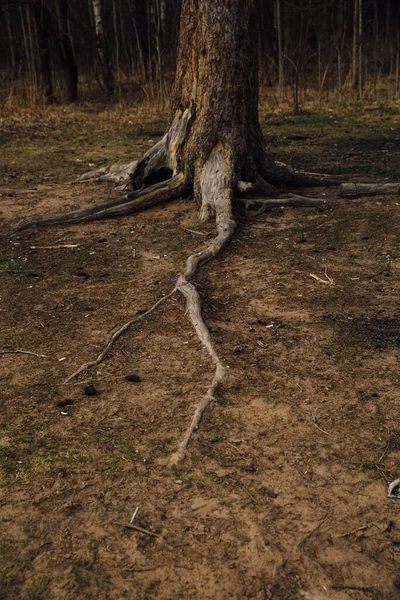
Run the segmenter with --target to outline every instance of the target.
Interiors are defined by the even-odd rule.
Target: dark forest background
[[[0,0],[0,107],[17,102],[29,104],[100,99],[116,103],[151,101],[165,106],[168,100],[174,76],[175,58],[179,34],[180,0]],[[258,0],[259,19],[254,34],[260,41],[260,72],[263,89],[272,90],[277,105],[289,104],[296,113],[310,97],[321,105],[329,99],[342,103],[348,100],[388,100],[399,96],[400,0]]]

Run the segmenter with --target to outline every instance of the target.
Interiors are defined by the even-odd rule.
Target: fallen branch
[[[111,348],[124,332],[133,325],[141,320],[146,316],[150,314],[162,303],[171,297],[175,293],[176,289],[175,287],[171,292],[157,301],[150,309],[126,323],[121,327],[112,335],[103,351],[98,356],[95,360],[82,365],[62,383],[67,384],[79,374],[93,366],[100,364],[108,353]]]
[[[9,354],[21,354],[30,355],[42,358],[48,358],[48,356],[46,355],[39,354],[34,352],[17,349],[15,350],[0,350],[0,355]]]
[[[340,187],[337,193],[338,197],[354,197],[363,196],[380,195],[400,193],[400,183],[371,184],[367,183],[343,183]]]
[[[130,523],[127,523],[118,521],[114,521],[114,523],[123,527],[134,530],[152,537],[161,538],[163,537],[159,535],[160,534],[157,534],[139,526],[134,525]]]
[[[334,285],[334,281],[329,278],[328,280],[325,280],[314,274],[310,273],[310,277],[311,277],[317,281],[326,285]]]
[[[259,214],[268,208],[295,207],[315,207],[327,205],[329,203],[334,203],[334,200],[328,199],[306,197],[294,194],[289,194],[288,196],[275,198],[262,198],[250,197],[252,198],[235,197],[235,201],[244,205],[247,209],[254,205],[261,207],[257,214]]]
[[[30,249],[63,249],[63,248],[67,249],[71,249],[79,247],[79,244],[62,244],[58,245],[40,246],[30,246]]]
[[[330,586],[331,589],[336,590],[350,590],[366,592],[375,592],[376,590],[375,588],[371,587],[362,586],[350,585],[344,585],[336,584],[338,585],[334,585]]]

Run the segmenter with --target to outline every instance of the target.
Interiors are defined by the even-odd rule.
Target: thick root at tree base
[[[134,192],[127,195],[121,199],[104,203],[99,205],[79,210],[64,214],[59,214],[42,217],[31,217],[20,222],[12,230],[12,235],[20,231],[30,228],[61,224],[73,224],[98,220],[132,214],[181,197],[186,193],[188,187],[183,174],[178,174],[165,182],[159,183],[149,187],[141,192]]]
[[[209,331],[202,317],[200,297],[195,287],[190,281],[196,273],[198,268],[208,260],[218,255],[229,242],[233,235],[236,225],[232,215],[233,187],[233,167],[225,149],[218,145],[214,148],[202,170],[200,177],[202,200],[202,209],[214,211],[218,234],[204,250],[188,258],[185,272],[178,280],[176,289],[182,293],[186,299],[187,312],[198,337],[209,354],[215,366],[215,373],[211,384],[205,396],[196,408],[193,418],[177,451],[170,457],[169,466],[175,466],[184,458],[187,446],[193,434],[197,429],[204,412],[213,401],[217,390],[222,383],[225,375],[225,369],[212,343]]]

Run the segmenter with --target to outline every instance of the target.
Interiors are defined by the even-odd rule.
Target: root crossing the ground
[[[185,298],[187,314],[198,338],[209,355],[214,367],[214,374],[206,393],[195,408],[191,422],[186,429],[175,453],[170,457],[169,465],[176,465],[184,458],[188,445],[206,410],[215,399],[217,391],[223,383],[226,370],[212,342],[211,336],[202,316],[201,299],[193,280],[203,264],[220,254],[232,238],[236,225],[233,215],[234,203],[247,209],[254,206],[259,209],[254,214],[258,215],[268,208],[294,206],[316,207],[337,203],[339,196],[333,199],[300,196],[283,192],[276,186],[279,181],[300,186],[317,182],[294,172],[281,163],[268,164],[270,177],[266,177],[264,171],[254,173],[250,181],[241,180],[242,169],[238,169],[235,148],[231,144],[217,141],[204,159],[191,160],[183,164],[180,155],[187,138],[194,112],[191,104],[185,111],[178,110],[168,133],[139,160],[122,166],[114,166],[107,170],[98,170],[81,177],[79,181],[109,180],[123,184],[130,189],[122,198],[64,214],[30,217],[17,224],[11,232],[15,233],[29,228],[60,224],[72,224],[132,214],[193,193],[199,205],[200,220],[204,221],[211,217],[215,219],[218,234],[203,250],[188,257],[185,270],[178,278],[175,286],[170,293],[157,301],[148,311],[131,319],[114,332],[101,353],[93,361],[83,364],[64,381],[65,385],[86,370],[101,363],[122,334],[178,292]],[[357,196],[360,192],[375,193],[375,188],[351,184],[342,186],[340,196]],[[385,192],[393,193],[399,184],[386,185]]]

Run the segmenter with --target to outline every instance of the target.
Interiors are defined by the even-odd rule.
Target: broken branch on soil
[[[114,521],[114,523],[123,527],[134,530],[152,537],[161,538],[163,537],[159,535],[160,534],[157,534],[139,526],[134,525],[130,523],[126,523],[118,521]]]
[[[118,521],[114,521],[114,524],[119,525],[125,528],[133,530],[148,536],[160,539],[168,548],[173,549],[173,547],[165,541],[162,535],[158,534],[146,529],[139,526],[128,523]]]
[[[30,355],[42,358],[48,358],[48,356],[47,355],[39,354],[34,352],[17,349],[15,350],[0,350],[0,355],[9,354],[21,354]]]
[[[334,585],[330,586],[331,589],[336,590],[351,590],[367,592],[376,592],[375,588],[371,587],[358,586],[354,585],[346,585],[336,584],[338,585]]]
[[[126,323],[115,332],[112,336],[104,349],[95,360],[82,365],[71,375],[62,384],[67,384],[79,374],[93,366],[100,364],[108,353],[111,348],[114,344],[125,331],[151,313],[161,304],[170,298],[175,293],[176,289],[175,287],[170,293],[164,296],[155,303],[150,309]]]
[[[330,277],[329,280],[325,280],[314,274],[310,273],[310,277],[311,277],[317,281],[326,285],[333,285],[334,282],[333,281]]]
[[[16,225],[12,230],[11,235],[28,228],[39,227],[48,225],[81,223],[132,214],[146,209],[178,198],[184,195],[187,185],[185,177],[181,172],[168,180],[150,186],[143,191],[130,192],[122,198],[97,205],[63,214],[50,215],[41,217],[37,216],[28,217]]]
[[[387,183],[383,184],[365,183],[343,183],[340,187],[337,194],[338,197],[350,197],[367,196],[376,195],[395,194],[400,192],[400,183]]]
[[[61,248],[71,249],[79,247],[79,244],[61,244],[59,245],[39,246],[30,246],[30,249],[63,249]]]

